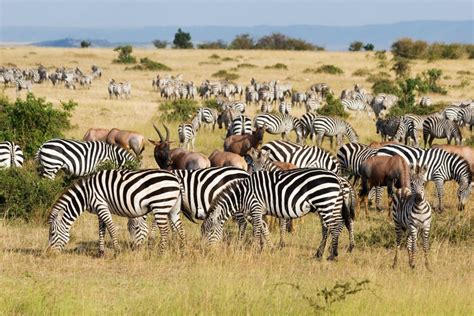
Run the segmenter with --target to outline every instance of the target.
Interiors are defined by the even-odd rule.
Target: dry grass
[[[430,255],[433,273],[424,270],[421,252],[416,257],[418,265],[415,273],[408,268],[406,254],[401,255],[398,269],[390,269],[394,249],[375,245],[358,244],[353,254],[346,254],[347,234],[342,235],[340,256],[337,262],[316,261],[312,257],[320,238],[320,221],[310,215],[292,236],[288,236],[288,246],[283,250],[273,249],[258,253],[246,244],[242,248],[235,241],[235,225],[231,224],[227,241],[210,252],[200,243],[198,227],[186,221],[185,226],[189,243],[181,255],[175,243],[164,256],[158,256],[155,249],[144,249],[134,252],[128,249],[125,219],[115,218],[125,250],[116,256],[109,250],[103,259],[96,258],[97,220],[87,213],[73,227],[71,240],[64,254],[51,258],[41,255],[47,243],[48,228],[44,225],[0,222],[0,314],[117,314],[308,314],[317,312],[302,295],[304,294],[322,304],[322,298],[317,296],[318,291],[326,287],[331,288],[336,282],[369,280],[368,289],[348,297],[323,312],[342,314],[467,314],[472,313],[473,282],[472,263],[473,239],[453,244],[434,238]],[[151,79],[157,73],[146,71],[124,71],[125,66],[111,63],[117,54],[110,49],[61,49],[17,47],[0,49],[2,64],[12,63],[22,67],[32,67],[41,63],[47,67],[66,66],[89,70],[93,63],[104,68],[104,77],[94,82],[91,89],[68,90],[48,84],[34,86],[34,92],[56,104],[61,100],[73,99],[80,104],[73,117],[75,128],[67,133],[69,137],[80,138],[89,127],[116,127],[135,130],[150,138],[157,138],[151,123],[159,123],[159,95],[151,89]],[[138,50],[133,53],[139,58],[147,57],[170,66],[173,70],[172,74],[183,73],[185,80],[191,80],[198,84],[220,69],[229,69],[244,63],[254,64],[259,68],[238,68],[239,82],[246,84],[250,79],[291,81],[295,89],[304,90],[312,83],[326,82],[338,93],[358,82],[367,87],[371,87],[363,78],[350,75],[357,69],[364,68],[374,71],[377,63],[372,54],[362,53],[181,50]],[[448,212],[434,217],[433,225],[441,230],[454,217],[457,225],[463,223],[472,231],[472,195],[465,214],[455,212],[455,184],[449,183],[446,188]],[[457,72],[472,68],[469,59],[431,62],[416,61],[412,71],[417,73],[429,68],[441,68],[449,78],[442,81],[446,86],[459,83]],[[198,135],[196,149],[208,154],[215,148],[221,148],[224,131],[201,130]],[[128,100],[108,100],[107,83],[109,78],[132,82],[132,97]],[[362,115],[349,119],[364,143],[378,139],[372,120]],[[360,236],[374,228],[385,227],[391,229],[383,214],[372,214],[372,220],[362,218],[356,222],[355,231]],[[432,96],[434,100],[452,101],[472,97],[470,86],[450,90],[447,96]],[[316,68],[324,64],[332,64],[344,70],[344,75],[303,74],[305,68]],[[218,65],[199,65],[215,54],[232,60]],[[144,167],[155,167],[152,151],[150,147],[145,150]],[[289,71],[260,68],[277,63],[287,64]],[[177,123],[170,123],[172,139],[176,140]],[[284,281],[300,286],[301,292],[287,285],[276,286]],[[13,99],[16,95],[12,87],[3,92]],[[434,186],[430,183],[428,191],[432,194]],[[296,114],[302,114],[304,109],[297,109]],[[265,141],[276,138],[266,135]],[[277,233],[271,237],[276,241]]]

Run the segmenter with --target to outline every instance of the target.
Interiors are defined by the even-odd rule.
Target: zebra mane
[[[228,185],[212,199],[211,203],[209,207],[209,214],[207,215],[211,215],[214,211],[223,196],[224,196],[229,192],[237,188],[243,181],[248,180],[244,178],[244,179],[235,180]]]
[[[47,223],[50,224],[63,216],[65,209],[60,204],[64,204],[65,198],[66,195],[74,188],[78,188],[82,187],[87,180],[91,177],[91,175],[87,175],[89,176],[82,177],[74,182],[63,190],[59,195],[59,196],[56,201],[53,205],[51,209],[51,211],[48,217]]]

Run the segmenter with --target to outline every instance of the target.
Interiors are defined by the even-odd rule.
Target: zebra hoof
[[[98,253],[98,257],[100,258],[104,257],[105,253],[105,251],[103,250],[99,250]]]
[[[348,248],[348,252],[351,253],[353,250],[355,246],[354,245],[350,245]]]
[[[323,254],[323,252],[319,250],[318,250],[316,254],[315,253],[315,258],[319,259],[320,260],[322,258]]]
[[[328,256],[327,260],[330,261],[336,261],[336,255],[335,257],[332,253],[330,256]]]

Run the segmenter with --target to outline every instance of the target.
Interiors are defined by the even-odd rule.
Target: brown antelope
[[[166,136],[163,140],[163,136],[154,123],[153,126],[158,135],[160,139],[159,141],[155,141],[150,139],[147,140],[155,146],[154,151],[154,157],[160,169],[168,169],[170,163],[169,159],[170,153],[170,144],[173,143],[169,141],[169,130],[167,126],[163,124],[166,132]]]
[[[83,141],[104,141],[104,143],[107,139],[107,136],[110,130],[109,129],[99,128],[90,128],[85,134],[83,137]]]
[[[386,145],[391,144],[398,144],[398,142],[394,141],[384,141],[380,142],[374,141],[367,146],[373,149],[378,149]]]
[[[434,144],[436,145],[432,145],[432,147],[437,148],[439,148],[446,151],[450,153],[453,153],[458,155],[465,159],[469,164],[471,172],[474,176],[474,148],[473,148],[469,146],[462,146],[443,144],[444,145],[438,144]]]
[[[256,148],[262,144],[264,133],[266,126],[264,126],[256,128],[254,132],[250,135],[246,134],[247,135],[233,135],[226,138],[224,144],[224,151],[228,152],[232,152],[241,156],[245,156],[250,148]]]
[[[362,180],[362,188],[359,195],[360,196],[359,209],[364,201],[365,203],[365,214],[368,218],[368,204],[367,197],[369,190],[375,186],[387,186],[389,197],[392,195],[393,187],[400,189],[404,197],[407,198],[411,192],[410,187],[410,172],[408,164],[401,156],[396,155],[394,156],[374,156],[369,158],[361,164],[360,169]],[[376,205],[377,209],[381,210],[380,205]]]
[[[216,167],[233,166],[240,168],[244,170],[247,170],[247,164],[244,158],[241,156],[237,154],[230,152],[223,152],[216,149],[216,150],[213,151],[209,157],[210,162],[212,167]]]
[[[145,140],[144,136],[136,132],[132,131],[125,130],[121,130],[114,128],[108,133],[107,137],[106,142],[113,145],[114,144],[118,145],[128,150],[132,150],[135,154],[137,158],[140,157],[145,148]]]

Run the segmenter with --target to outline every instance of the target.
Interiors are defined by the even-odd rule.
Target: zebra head
[[[425,200],[425,195],[424,188],[426,181],[426,176],[427,170],[426,166],[410,165],[410,174],[411,196],[415,199],[415,203],[419,203]]]
[[[123,167],[127,162],[136,162],[140,163],[137,157],[136,157],[128,151],[121,147],[117,146],[116,145],[115,150],[114,149],[115,154],[112,160],[118,167],[119,168]]]
[[[132,249],[135,249],[142,245],[146,238],[148,234],[148,226],[146,220],[146,214],[145,216],[133,218],[130,218],[127,223],[127,227],[129,232],[132,246]]]
[[[469,181],[465,179],[462,179],[459,184],[459,187],[457,192],[458,202],[459,200],[458,207],[458,211],[464,211],[466,203],[468,202],[470,194],[472,190],[473,184]]]
[[[248,152],[245,158],[248,165],[248,170],[250,174],[257,171],[266,170],[266,168],[270,162],[270,152],[253,148],[251,148]]]

